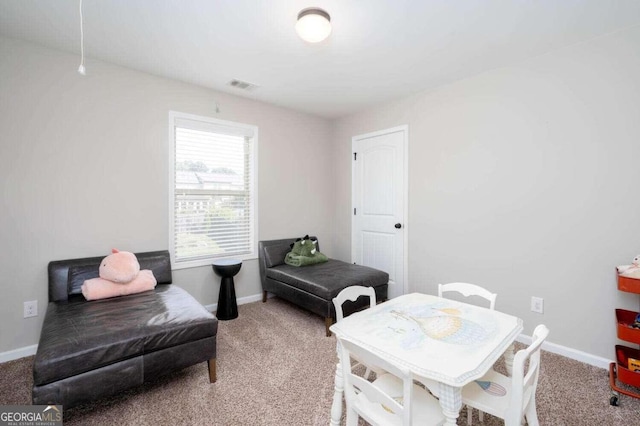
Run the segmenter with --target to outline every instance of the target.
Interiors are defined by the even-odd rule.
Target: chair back
[[[520,424],[523,415],[527,412],[530,404],[535,404],[535,397],[540,369],[540,354],[541,346],[549,334],[548,328],[544,325],[540,323],[535,329],[533,333],[531,345],[527,348],[517,352],[514,358],[512,380],[512,385],[511,400],[505,416],[505,424]]]
[[[369,297],[370,307],[374,307],[376,304],[376,295],[373,287],[355,286],[350,286],[345,288],[332,300],[335,307],[336,317],[336,322],[340,321],[344,318],[343,307],[344,302],[348,300],[354,302],[361,296],[365,296]]]
[[[347,410],[352,410],[372,425],[379,425],[402,424],[407,426],[411,424],[411,404],[413,397],[413,382],[410,372],[390,363],[350,340],[339,338],[339,345],[341,352],[341,360],[344,383],[344,392]],[[372,383],[354,373],[350,367],[350,359],[358,359],[369,365],[385,371],[392,374],[385,374]],[[402,385],[400,390],[398,384],[401,380]]]
[[[462,294],[464,297],[477,296],[481,297],[489,301],[489,309],[494,310],[497,294],[493,293],[478,285],[468,283],[454,282],[456,283],[438,284],[438,297],[444,297],[443,294],[447,292],[456,292]]]

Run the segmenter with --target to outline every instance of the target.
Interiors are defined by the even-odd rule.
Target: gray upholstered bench
[[[263,291],[263,302],[266,302],[268,293],[272,293],[299,306],[324,317],[327,337],[331,335],[329,328],[335,319],[335,309],[331,300],[343,289],[349,286],[357,285],[374,287],[377,301],[383,301],[387,299],[388,282],[388,273],[365,266],[352,264],[330,258],[328,262],[315,265],[298,267],[288,265],[284,263],[285,256],[291,249],[290,245],[294,242],[295,238],[260,241],[259,246],[260,273]],[[352,303],[348,302],[344,305],[345,315],[356,310],[368,305],[368,299],[363,298]],[[319,241],[316,246],[319,251]]]

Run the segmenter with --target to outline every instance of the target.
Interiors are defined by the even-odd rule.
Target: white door
[[[406,273],[406,257],[405,236],[407,227],[406,214],[406,158],[408,134],[408,126],[403,126],[378,132],[352,137],[352,190],[353,204],[352,237],[352,261],[357,264],[368,266],[385,271],[389,274],[388,298],[394,298],[407,292]]]

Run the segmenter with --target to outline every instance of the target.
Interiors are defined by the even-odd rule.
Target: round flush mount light
[[[316,43],[325,39],[330,35],[331,31],[330,15],[321,8],[311,8],[303,9],[298,15],[296,26],[296,31],[301,38],[306,41],[312,43]]]

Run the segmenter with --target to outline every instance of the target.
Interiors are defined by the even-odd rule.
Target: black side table
[[[219,320],[230,320],[238,317],[238,311],[233,277],[240,271],[242,264],[240,260],[231,259],[215,260],[212,265],[214,272],[221,277],[221,282],[218,301],[216,316]]]

